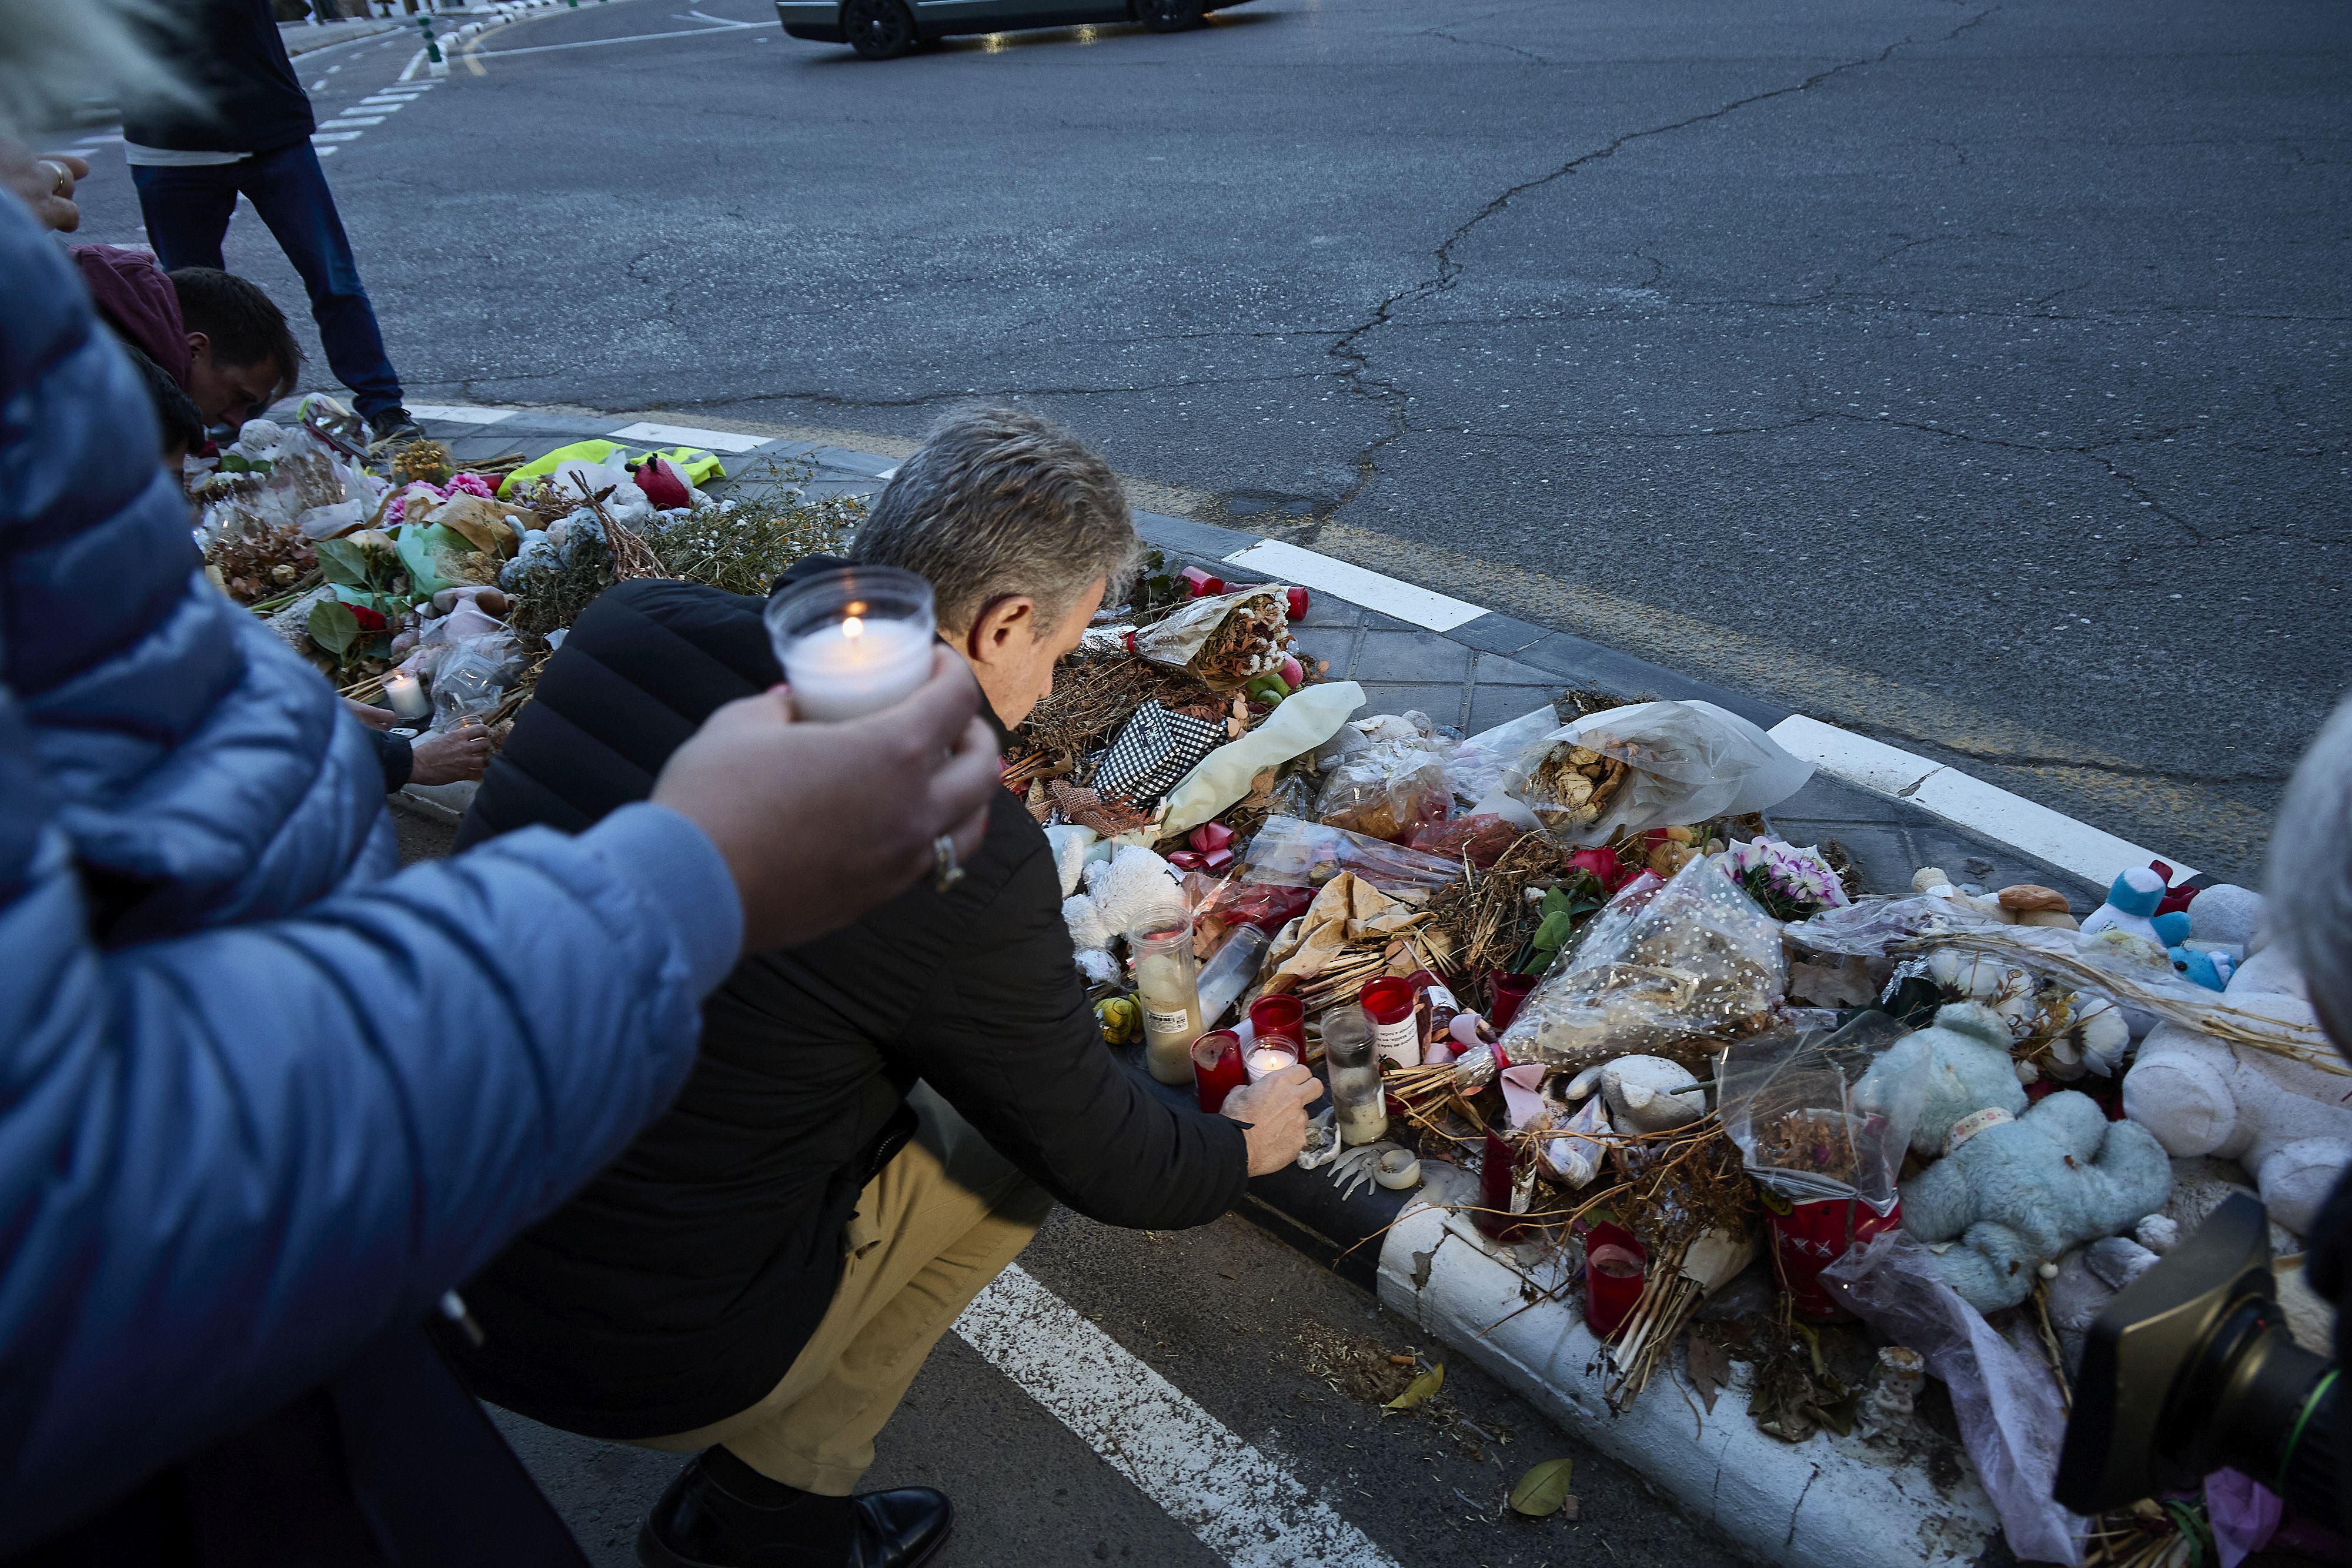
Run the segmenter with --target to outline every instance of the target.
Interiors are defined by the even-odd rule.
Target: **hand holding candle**
[[[969,669],[950,649],[932,651],[932,677],[914,696],[880,714],[838,726],[794,723],[792,698],[781,688],[722,706],[670,758],[652,792],[652,802],[674,810],[701,829],[726,862],[741,900],[747,951],[803,942],[845,925],[933,870],[936,837],[950,833],[959,856],[976,853],[1001,784],[994,735],[977,716],[981,695]]]
[[[1305,1145],[1309,1124],[1306,1106],[1322,1094],[1323,1085],[1309,1069],[1295,1063],[1229,1092],[1221,1113],[1244,1124],[1248,1175],[1255,1176],[1270,1174],[1292,1164]]]

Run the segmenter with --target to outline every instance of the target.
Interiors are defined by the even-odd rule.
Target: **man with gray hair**
[[[909,1568],[938,1550],[952,1521],[946,1498],[925,1488],[853,1497],[880,1431],[936,1342],[965,1305],[1019,1253],[1055,1198],[1099,1222],[1169,1229],[1210,1222],[1301,1148],[1316,1080],[1300,1067],[1234,1093],[1217,1116],[1168,1106],[1105,1047],[1076,967],[1048,842],[1013,792],[999,790],[982,844],[950,885],[916,888],[832,938],[746,956],[706,1007],[700,1061],[674,1107],[591,1186],[464,1288],[487,1339],[448,1341],[456,1363],[483,1397],[570,1431],[696,1455],[660,1500],[637,1542],[650,1564]],[[1019,411],[984,408],[950,416],[897,473],[852,546],[858,562],[916,570],[933,585],[942,636],[971,666],[1000,726],[1016,727],[1052,686],[1053,668],[1131,569],[1139,546],[1119,486],[1101,459],[1066,433]],[[663,755],[707,707],[779,681],[757,599],[661,580],[612,589],[581,617],[488,777],[460,842],[534,822],[584,827],[635,799]],[[783,580],[841,564],[819,558]]]

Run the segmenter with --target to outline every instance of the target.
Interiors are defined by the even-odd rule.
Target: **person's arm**
[[[911,881],[940,829],[976,849],[975,808],[999,788],[968,674],[951,662],[923,693],[875,719],[842,726],[794,725],[780,695],[730,704],[668,761],[648,803],[627,806],[576,838],[534,829],[274,920],[102,953],[87,935],[75,865],[14,698],[0,683],[0,1204],[9,1244],[0,1260],[0,1552],[26,1543],[210,1436],[293,1395],[393,1321],[416,1314],[602,1166],[668,1100],[692,1061],[700,1000],[744,949],[799,941],[843,923]]]
[[[1001,892],[964,920],[895,1049],[1006,1158],[1074,1209],[1104,1223],[1130,1228],[1174,1228],[1206,1223],[1228,1210],[1243,1195],[1254,1152],[1275,1166],[1295,1157],[1298,1144],[1255,1152],[1241,1120],[1169,1106],[1151,1093],[1107,1048],[1076,971],[1051,861],[1041,844],[1015,868]],[[1266,1095],[1265,1122],[1287,1115],[1303,1134],[1305,1089]]]
[[[385,793],[396,792],[409,782],[415,768],[415,756],[410,741],[373,725],[365,725],[366,731],[376,754],[383,773]]]

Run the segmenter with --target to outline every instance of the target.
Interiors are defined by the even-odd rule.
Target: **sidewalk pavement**
[[[1252,1181],[1242,1214],[1470,1356],[1572,1432],[1624,1462],[1754,1560],[1816,1568],[1869,1568],[1895,1560],[1956,1567],[2000,1552],[1989,1500],[1953,1446],[1925,1441],[1900,1453],[1824,1433],[1794,1447],[1762,1435],[1747,1414],[1745,1367],[1704,1416],[1680,1367],[1622,1416],[1598,1398],[1600,1348],[1542,1262],[1489,1240],[1446,1207],[1450,1167],[1439,1166],[1424,1189],[1406,1196],[1375,1187],[1344,1197],[1325,1173],[1289,1169]],[[1311,606],[1297,632],[1307,653],[1366,690],[1366,712],[1419,711],[1470,734],[1518,716],[1573,688],[1622,696],[1708,700],[1805,745],[1806,755],[1844,757],[1843,732],[1576,637],[1508,617],[1277,541],[1161,514],[1138,513],[1139,530],[1176,564],[1201,564],[1230,580],[1305,581]],[[1906,891],[1916,868],[1932,863],[1983,886],[2031,881],[2062,889],[2079,908],[2098,903],[2112,872],[2147,853],[2011,797],[1985,821],[2027,822],[2024,843],[1973,829],[1917,803],[1921,782],[1881,746],[1853,771],[1876,789],[1823,771],[1764,818],[1772,831],[1796,843],[1839,842],[1874,891]],[[688,444],[716,450],[739,479],[766,457],[808,465],[810,494],[875,494],[895,470],[895,459],[841,447],[671,424],[655,419],[411,404],[458,463],[518,451],[533,457],[570,442],[600,437],[646,446]],[[454,822],[472,786],[449,786],[439,804],[406,800],[408,810]],[[2068,864],[2040,857],[2024,844],[2057,843]],[[1154,1085],[1171,1103],[1191,1103],[1191,1091]]]

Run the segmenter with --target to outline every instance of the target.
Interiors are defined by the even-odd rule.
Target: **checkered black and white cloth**
[[[1134,713],[1110,746],[1097,759],[1089,784],[1104,798],[1123,798],[1146,810],[1227,737],[1223,725],[1171,711],[1157,701],[1146,703]]]

